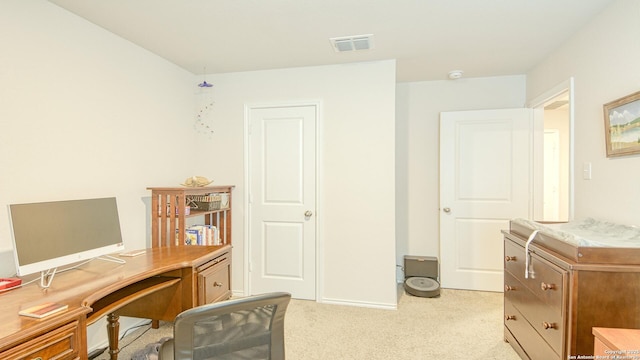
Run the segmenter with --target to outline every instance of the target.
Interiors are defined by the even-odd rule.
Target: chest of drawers
[[[533,270],[525,276],[526,266],[525,248],[511,241],[506,240],[505,245],[505,287],[504,291],[505,315],[505,331],[511,332],[512,336],[528,344],[527,348],[531,358],[550,359],[561,359],[564,352],[564,340],[567,323],[566,307],[568,271],[534,254],[529,255],[529,269]]]
[[[581,262],[580,249],[576,249],[576,259],[553,250],[553,246],[544,246],[542,241],[536,245],[535,239],[525,251],[527,235],[512,231],[504,231],[504,327],[505,339],[523,359],[543,360],[552,359],[588,358],[593,355],[594,344],[592,327],[640,328],[640,264],[617,264],[612,254],[600,257],[590,254],[593,259],[600,259],[592,262]],[[543,239],[549,244],[551,239]]]

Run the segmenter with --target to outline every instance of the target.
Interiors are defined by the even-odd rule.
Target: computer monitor
[[[116,199],[112,197],[104,198],[20,204],[9,204],[10,221],[17,274],[20,276],[48,270],[124,250],[122,238]]]

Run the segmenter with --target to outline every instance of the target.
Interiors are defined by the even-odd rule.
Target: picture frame
[[[631,94],[603,105],[605,130],[606,150],[607,157],[613,157],[640,154],[640,90],[638,92]]]

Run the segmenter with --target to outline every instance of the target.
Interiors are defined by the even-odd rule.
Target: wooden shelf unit
[[[216,226],[220,233],[222,245],[231,245],[232,240],[231,227],[232,190],[235,186],[228,185],[224,186],[188,187],[149,187],[152,193],[151,210],[151,237],[152,247],[173,246],[185,246],[185,231],[187,227],[186,218],[204,216],[204,224]],[[228,206],[222,206],[220,210],[203,211],[191,208],[189,216],[186,214],[187,196],[194,195],[207,195],[210,194],[225,194],[228,198]]]

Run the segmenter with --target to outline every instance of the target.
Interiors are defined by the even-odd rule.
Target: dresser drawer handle
[[[505,261],[507,262],[512,261],[516,261],[516,256],[505,256]]]
[[[556,288],[555,284],[549,284],[542,282],[541,285],[541,289],[544,290],[555,290]]]
[[[223,285],[222,283],[218,282],[214,282],[213,285],[215,287],[222,287]]]
[[[505,286],[505,291],[512,291],[516,289],[514,286],[506,285]]]
[[[544,329],[554,329],[556,328],[556,324],[555,323],[543,322],[542,325]]]
[[[515,320],[516,318],[516,316],[514,315],[505,315],[505,320]]]

